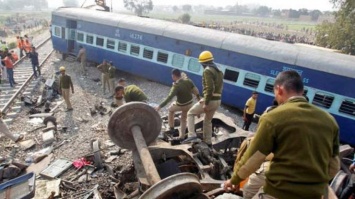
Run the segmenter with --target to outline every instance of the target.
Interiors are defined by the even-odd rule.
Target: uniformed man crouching
[[[155,108],[158,111],[169,103],[175,95],[178,99],[170,105],[169,110],[168,119],[168,123],[170,128],[170,132],[174,132],[174,116],[176,111],[181,111],[181,116],[180,127],[179,138],[180,140],[185,139],[186,130],[187,122],[187,113],[193,104],[193,98],[192,93],[195,95],[198,101],[200,100],[199,91],[191,80],[186,77],[183,79],[181,71],[177,69],[172,69],[172,78],[174,82],[172,87],[168,96],[159,106]]]
[[[123,104],[123,98],[126,103],[131,102],[137,101],[140,102],[147,102],[148,100],[147,96],[145,94],[138,86],[134,85],[124,86],[122,85],[125,85],[125,82],[121,82],[121,85],[118,85],[115,89],[115,95],[116,101],[117,103],[117,99],[120,103],[121,104],[116,104],[119,106]]]

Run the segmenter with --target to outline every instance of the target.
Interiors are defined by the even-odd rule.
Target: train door
[[[69,53],[75,53],[75,49],[76,33],[77,25],[77,21],[71,20],[67,20],[67,31],[68,29],[67,51]]]

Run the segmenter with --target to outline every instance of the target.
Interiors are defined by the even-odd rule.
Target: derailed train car
[[[87,56],[90,61],[100,62],[104,59],[112,60],[118,69],[171,86],[170,72],[174,67],[186,72],[201,90],[201,77],[203,69],[197,58],[201,51],[208,50],[214,53],[215,61],[224,73],[224,90],[222,96],[222,103],[242,109],[253,90],[260,92],[256,112],[261,113],[266,107],[270,105],[274,97],[273,90],[274,79],[280,71],[295,70],[302,76],[305,87],[305,94],[312,103],[327,111],[335,117],[341,129],[340,138],[343,143],[355,144],[355,91],[352,86],[355,82],[355,57],[309,47],[278,42],[242,35],[159,20],[98,11],[79,8],[60,8],[52,13],[52,40],[54,49],[64,54],[77,54],[80,44],[87,49]]]

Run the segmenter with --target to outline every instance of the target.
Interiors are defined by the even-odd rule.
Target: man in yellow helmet
[[[214,59],[212,53],[209,51],[203,51],[199,57],[199,61],[204,69],[202,78],[203,90],[203,98],[191,108],[188,112],[188,137],[196,137],[195,126],[195,116],[205,113],[203,124],[203,141],[210,145],[212,144],[211,137],[212,139],[212,122],[213,116],[215,112],[221,104],[221,96],[223,88],[223,74],[217,67],[213,61]]]
[[[66,67],[62,66],[60,68],[61,77],[60,75],[59,88],[59,93],[62,94],[63,97],[66,103],[67,107],[67,111],[72,111],[73,109],[70,100],[70,87],[72,91],[73,94],[74,92],[74,90],[72,81],[70,76],[65,73],[65,68]]]

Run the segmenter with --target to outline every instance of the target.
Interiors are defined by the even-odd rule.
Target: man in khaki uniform
[[[134,85],[130,85],[125,87],[120,85],[115,88],[115,97],[120,100],[124,98],[125,102],[127,103],[136,101],[141,102],[147,102],[148,100],[147,96],[145,94],[138,86]]]
[[[109,82],[110,88],[112,89],[112,93],[114,96],[115,90],[115,71],[116,71],[115,67],[114,67],[112,62],[110,62],[109,66],[110,66],[108,70],[109,76]]]
[[[62,95],[66,103],[67,107],[67,111],[72,111],[73,109],[70,100],[70,87],[74,95],[74,90],[73,85],[71,79],[71,78],[69,75],[65,74],[65,67],[63,66],[61,66],[60,69],[61,74],[59,84],[59,91]]]
[[[252,95],[247,101],[244,109],[243,116],[244,123],[243,125],[243,129],[247,131],[249,130],[249,127],[252,122],[255,111],[258,94],[255,90],[254,92],[253,90]]]
[[[109,70],[110,66],[105,59],[104,61],[103,59],[103,63],[97,66],[98,69],[101,73],[101,79],[103,91],[104,95],[106,91],[106,84],[107,86],[109,91],[111,91],[109,81]]]
[[[204,69],[202,78],[203,90],[203,98],[191,108],[188,112],[188,127],[189,137],[196,137],[195,126],[195,116],[205,113],[203,124],[203,141],[209,145],[213,144],[211,140],[212,136],[212,122],[213,116],[215,112],[221,104],[221,96],[223,88],[223,74],[217,67],[213,61],[214,59],[212,53],[209,51],[203,51],[199,57],[199,61],[202,65]]]
[[[198,101],[200,100],[199,94],[198,90],[192,81],[186,77],[182,77],[181,71],[177,69],[172,69],[172,78],[174,81],[173,85],[168,96],[159,106],[155,108],[158,111],[165,106],[171,101],[174,96],[178,97],[177,98],[176,102],[172,103],[169,108],[168,123],[169,123],[170,131],[173,132],[174,130],[174,116],[176,111],[181,111],[180,131],[179,136],[180,141],[185,138],[187,118],[187,113],[193,104],[193,100],[192,93],[195,95]]]
[[[86,50],[83,46],[79,46],[80,49],[77,57],[77,60],[81,62],[81,73],[84,75],[86,75]]]
[[[118,107],[122,106],[124,103],[124,101],[123,97],[118,96],[118,98],[116,95],[117,85],[114,90],[114,96],[113,94],[114,102],[115,106]],[[127,86],[126,84],[126,80],[124,78],[120,78],[118,82],[118,86],[126,87]]]

